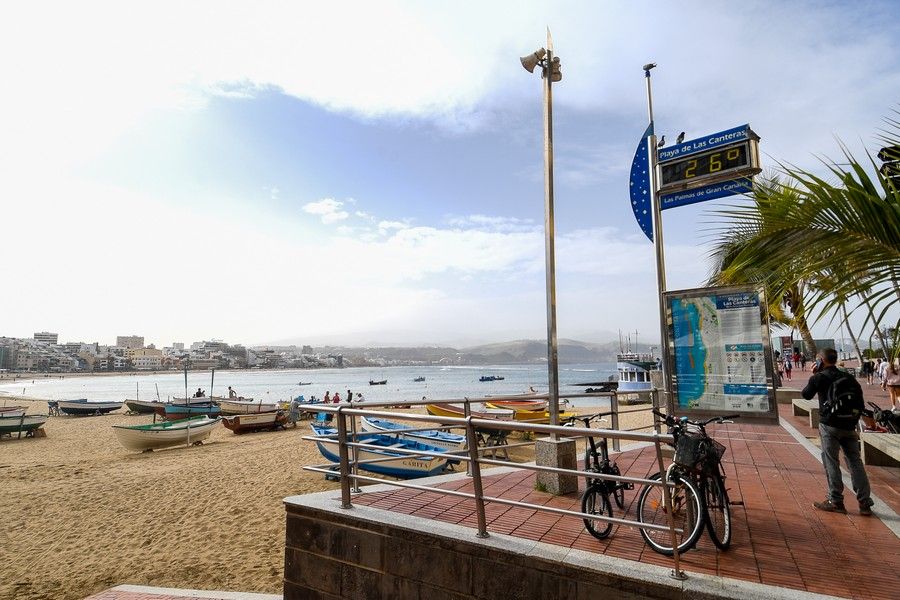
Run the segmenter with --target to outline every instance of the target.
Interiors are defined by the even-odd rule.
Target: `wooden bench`
[[[900,434],[881,433],[873,432],[863,432],[861,436],[863,460],[865,464],[879,466],[896,467],[900,466]]]
[[[792,401],[794,416],[803,416],[808,415],[809,419],[809,425],[811,428],[818,429],[819,423],[819,407],[817,399],[807,400],[803,398],[794,398]]]

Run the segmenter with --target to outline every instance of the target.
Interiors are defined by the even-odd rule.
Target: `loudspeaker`
[[[522,66],[529,72],[533,72],[535,68],[546,53],[545,49],[541,48],[531,54],[520,58]]]

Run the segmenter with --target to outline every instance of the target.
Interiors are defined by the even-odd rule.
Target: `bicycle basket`
[[[723,445],[711,438],[698,433],[690,433],[679,436],[676,447],[674,462],[683,467],[693,470],[704,472],[709,472],[715,470],[726,449]]]

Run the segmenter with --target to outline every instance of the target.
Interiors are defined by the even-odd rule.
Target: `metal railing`
[[[477,537],[488,537],[485,503],[494,503],[561,515],[651,530],[669,532],[674,550],[672,576],[678,579],[686,578],[680,566],[677,535],[684,532],[675,525],[672,504],[671,484],[667,479],[661,444],[672,444],[672,436],[660,433],[656,418],[651,433],[542,424],[473,416],[469,398],[456,400],[436,400],[300,405],[302,411],[334,415],[331,427],[336,433],[302,437],[318,444],[338,445],[337,472],[333,464],[304,466],[304,470],[340,477],[342,508],[352,509],[352,493],[359,492],[358,482],[376,483],[470,499],[474,500],[477,523]],[[655,479],[607,474],[592,471],[516,463],[516,467],[527,470],[609,481],[661,487],[668,524],[663,525],[624,518],[599,515],[484,495],[481,465],[508,466],[509,462],[481,456],[492,449],[479,445],[480,433],[486,430],[509,432],[515,431],[569,438],[603,437],[612,440],[616,450],[621,440],[653,444],[661,478]],[[366,443],[358,439],[376,432],[357,432],[356,418],[363,416],[402,420],[415,423],[428,423],[427,427],[411,427],[380,432],[386,436],[420,431],[460,429],[465,431],[465,448],[452,452],[391,447],[388,456],[359,460],[359,450],[386,451],[385,446]],[[467,464],[467,473],[472,479],[473,493],[418,484],[403,480],[388,480],[359,473],[359,469],[377,463],[394,461],[403,456],[452,459]],[[404,414],[378,409],[399,406],[445,405],[463,403],[464,416],[456,417],[418,414]],[[615,393],[570,395],[566,397],[611,396],[613,427],[618,426],[618,407],[614,405]],[[489,398],[485,400],[522,400],[523,396]],[[652,407],[624,412],[647,412],[657,405],[655,394]],[[533,440],[507,447],[534,445]],[[535,394],[527,399],[540,399],[546,395]]]

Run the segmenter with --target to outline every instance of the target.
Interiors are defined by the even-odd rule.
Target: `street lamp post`
[[[550,424],[559,425],[559,398],[558,347],[556,313],[554,199],[553,176],[552,86],[552,84],[561,80],[560,59],[553,54],[552,38],[547,30],[547,47],[539,49],[533,53],[520,59],[523,67],[531,73],[540,65],[543,82],[545,207],[544,215],[545,235],[547,337],[547,346]],[[550,440],[543,439],[535,441],[535,457],[537,465],[569,469],[575,469],[577,463],[574,440],[561,438],[554,433]],[[577,477],[549,472],[538,472],[537,482],[553,494],[564,494],[577,491]]]
[[[541,48],[529,55],[520,59],[524,68],[530,72],[534,72],[535,67],[540,66],[543,82],[545,204],[544,209],[545,241],[546,310],[547,314],[547,346],[550,424],[559,425],[559,387],[558,364],[558,345],[556,315],[554,197],[553,176],[552,84],[562,79],[559,58],[553,56],[552,39],[548,28],[547,37],[547,48]]]

